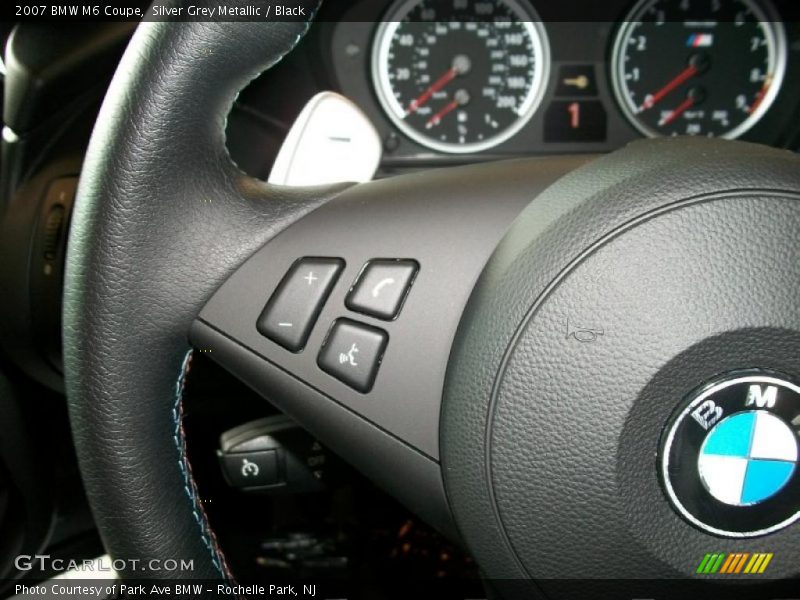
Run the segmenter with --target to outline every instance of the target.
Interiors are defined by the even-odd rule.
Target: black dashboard
[[[800,126],[796,117],[800,96],[800,33],[792,4],[761,0],[616,0],[600,3],[578,2],[551,3],[534,0],[360,1],[322,5],[319,21],[303,44],[305,67],[285,63],[255,82],[242,97],[238,106],[268,128],[280,120],[288,127],[293,115],[276,104],[275,89],[308,96],[329,88],[353,100],[373,123],[383,140],[383,170],[477,161],[511,156],[609,152],[643,136],[698,135],[741,139],[797,149]],[[257,136],[249,125],[243,136],[253,142]],[[303,82],[300,72],[314,75]],[[240,154],[252,153],[249,144]]]

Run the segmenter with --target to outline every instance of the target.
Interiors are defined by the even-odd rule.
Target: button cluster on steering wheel
[[[345,262],[340,258],[304,257],[296,261],[283,278],[259,316],[256,325],[258,331],[273,342],[294,353],[303,352],[315,325],[345,266]],[[389,334],[382,329],[347,318],[337,318],[329,329],[317,358],[319,368],[360,393],[368,393],[372,388],[389,340]],[[386,321],[397,319],[419,268],[417,261],[406,259],[375,259],[367,262],[360,271],[346,296],[345,305],[349,310]]]

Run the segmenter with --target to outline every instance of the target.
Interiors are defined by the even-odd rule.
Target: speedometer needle
[[[680,116],[684,112],[687,110],[694,104],[695,100],[692,96],[688,97],[672,111],[666,115],[660,120],[658,124],[660,127],[668,124],[672,122]]]
[[[440,77],[426,90],[419,96],[411,102],[407,110],[409,114],[414,112],[426,103],[432,97],[434,93],[438,91],[455,78],[459,71],[454,65]]]
[[[434,126],[439,124],[442,118],[449,113],[457,108],[461,103],[457,100],[453,100],[446,105],[440,110],[433,115],[426,123],[426,129],[429,129]]]
[[[699,69],[693,64],[685,69],[663,87],[655,93],[648,97],[640,108],[640,112],[651,108],[665,97],[676,88],[699,72]]]

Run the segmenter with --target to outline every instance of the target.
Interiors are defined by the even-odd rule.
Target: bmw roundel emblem
[[[717,379],[690,394],[682,409],[666,429],[660,462],[662,479],[666,493],[677,512],[692,524],[708,532],[729,537],[747,537],[767,534],[788,526],[800,518],[800,387],[783,375],[762,371],[739,371]]]

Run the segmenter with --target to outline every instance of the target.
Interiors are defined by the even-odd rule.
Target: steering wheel
[[[519,581],[506,595],[543,591],[558,598],[561,577],[603,578],[693,578],[705,553],[772,553],[768,574],[779,579],[798,574],[797,473],[777,496],[783,520],[770,525],[760,506],[728,503],[731,517],[713,522],[714,487],[697,471],[690,438],[682,444],[689,461],[666,464],[681,433],[704,416],[707,427],[688,436],[705,436],[720,417],[771,410],[769,377],[778,382],[776,408],[792,406],[800,352],[800,160],[792,153],[751,144],[705,139],[668,139],[637,142],[608,156],[533,158],[415,173],[363,184],[297,189],[275,187],[242,174],[225,150],[225,121],[238,92],[293,48],[308,27],[306,23],[149,23],[139,26],[119,66],[99,115],[82,172],[70,236],[65,295],[65,365],[71,420],[85,486],[104,542],[114,558],[194,559],[193,579],[232,576],[198,498],[182,430],[182,391],[193,348],[202,349],[441,531],[465,544],[489,579]],[[368,305],[382,293],[373,283],[365,305],[354,299],[376,267],[405,267],[414,272],[388,309]],[[713,409],[688,420],[712,390],[733,390],[743,379],[765,383],[749,412],[716,395]],[[298,333],[276,332],[281,292],[293,293]],[[308,270],[315,295],[298,296],[298,277]],[[122,576],[155,575],[138,569]]]

